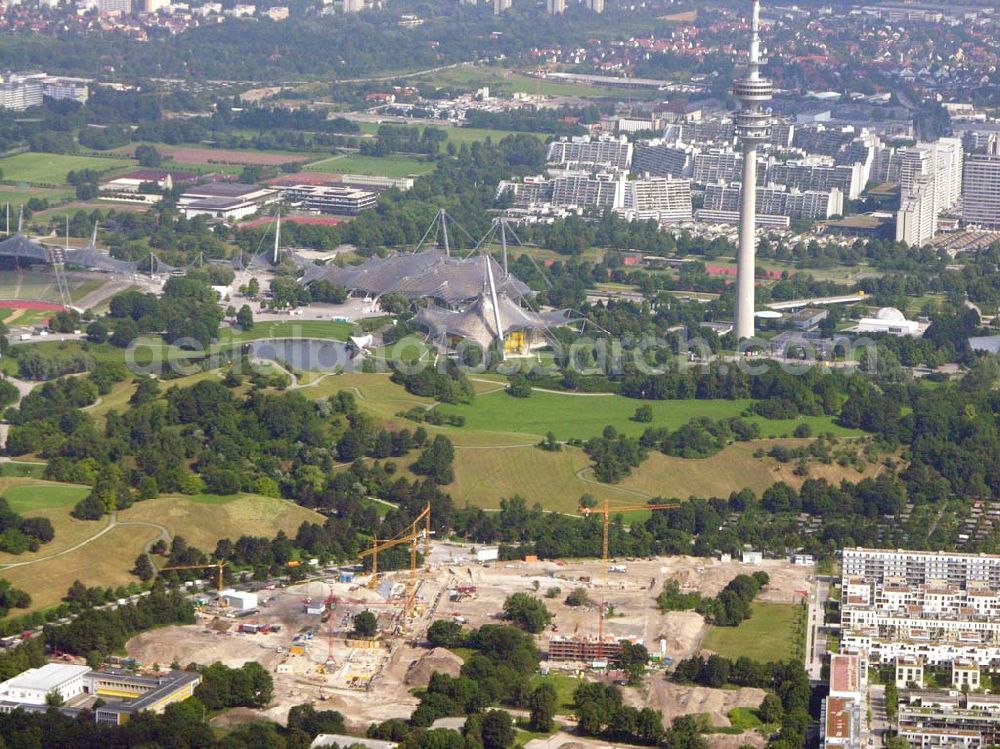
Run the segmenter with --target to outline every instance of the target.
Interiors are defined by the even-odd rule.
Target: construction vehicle
[[[604,498],[603,508],[580,507],[579,512],[586,517],[593,513],[600,513],[603,517],[602,558],[603,568],[605,572],[605,583],[602,589],[602,599],[599,606],[598,627],[598,648],[597,653],[599,658],[603,657],[605,605],[603,588],[607,588],[607,573],[611,570],[609,566],[609,527],[611,514],[633,511],[655,511],[679,508],[679,504],[671,503],[619,506],[610,507],[608,499]]]
[[[159,570],[160,573],[169,571],[190,570],[216,568],[218,572],[217,579],[217,589],[220,600],[224,589],[224,568],[228,563],[225,559],[211,564],[189,565],[182,565],[165,567]]]

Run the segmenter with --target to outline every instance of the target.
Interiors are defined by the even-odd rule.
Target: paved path
[[[146,552],[158,539],[169,543],[171,536],[169,529],[161,524],[142,521],[131,521],[117,522],[117,511],[111,513],[108,524],[95,534],[72,546],[52,554],[26,561],[0,565],[0,569],[5,570],[31,565],[57,558],[76,551],[98,539],[116,527],[131,526],[143,526],[157,528],[160,532],[160,536],[146,545]]]

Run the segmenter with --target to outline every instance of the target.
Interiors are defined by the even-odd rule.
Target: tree
[[[779,724],[784,716],[784,710],[780,699],[774,694],[768,693],[763,699],[760,705],[759,710],[761,720],[767,724]]]
[[[529,722],[530,730],[543,733],[548,733],[552,730],[557,700],[557,694],[555,688],[548,682],[543,682],[534,689],[529,696],[528,706],[530,711]]]
[[[653,420],[653,411],[651,406],[647,404],[640,406],[636,409],[632,418],[635,421],[639,423],[651,423]]]
[[[354,616],[353,622],[354,630],[354,634],[359,637],[368,638],[374,637],[377,632],[377,620],[374,614],[367,609]]]
[[[503,610],[503,618],[528,632],[535,634],[542,632],[549,623],[552,617],[542,601],[524,593],[514,593],[505,600]]]
[[[136,147],[135,152],[135,157],[141,166],[148,168],[159,168],[162,162],[162,156],[156,148],[150,145],[143,144]]]
[[[55,689],[46,694],[45,702],[47,706],[58,707],[64,705],[64,699],[61,693]]]
[[[516,735],[513,721],[509,713],[503,710],[489,710],[483,716],[480,729],[481,738],[484,749],[506,749],[512,745]]]
[[[568,594],[565,600],[565,604],[571,607],[588,606],[591,602],[585,588],[576,588]]]
[[[649,659],[649,654],[647,648],[641,644],[636,644],[623,640],[622,643],[622,651],[620,661],[621,666],[626,673],[629,684],[638,684],[644,676]]]
[[[252,311],[249,305],[244,304],[240,308],[236,316],[236,324],[241,330],[248,331],[253,328],[254,322]]]
[[[132,572],[144,582],[147,582],[155,576],[155,571],[151,562],[147,554],[143,551],[137,558]]]
[[[461,625],[456,621],[442,619],[434,622],[428,627],[427,634],[427,639],[431,646],[449,648],[459,647],[462,643],[464,638]]]

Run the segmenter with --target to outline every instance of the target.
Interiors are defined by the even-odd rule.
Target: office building
[[[964,166],[962,196],[963,200],[962,219],[965,224],[988,230],[1000,230],[1000,137],[993,133],[988,143],[986,153],[969,155]]]
[[[632,172],[639,174],[647,173],[654,176],[671,177],[692,177],[694,168],[694,158],[699,153],[696,147],[685,145],[679,142],[671,143],[661,140],[654,140],[643,143],[639,143],[635,145],[632,161]]]
[[[615,138],[605,137],[593,139],[589,136],[581,136],[556,141],[550,144],[547,156],[548,164],[567,169],[587,169],[606,168],[624,170],[629,168],[632,157],[632,145],[624,136]]]
[[[651,177],[643,179],[625,181],[622,206],[617,209],[625,218],[637,220],[656,220],[663,224],[672,224],[692,220],[691,184],[689,180],[664,177]]]
[[[378,194],[372,191],[346,185],[324,185],[298,184],[282,188],[285,200],[292,203],[300,204],[303,208],[324,213],[344,215],[356,215],[377,205]]]

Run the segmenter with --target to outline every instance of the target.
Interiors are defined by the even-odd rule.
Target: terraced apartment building
[[[871,663],[893,663],[902,658],[914,658],[929,666],[951,665],[957,658],[988,668],[1000,665],[1000,556],[855,548],[843,552],[843,594],[841,606],[842,647],[847,652],[864,652]]]

